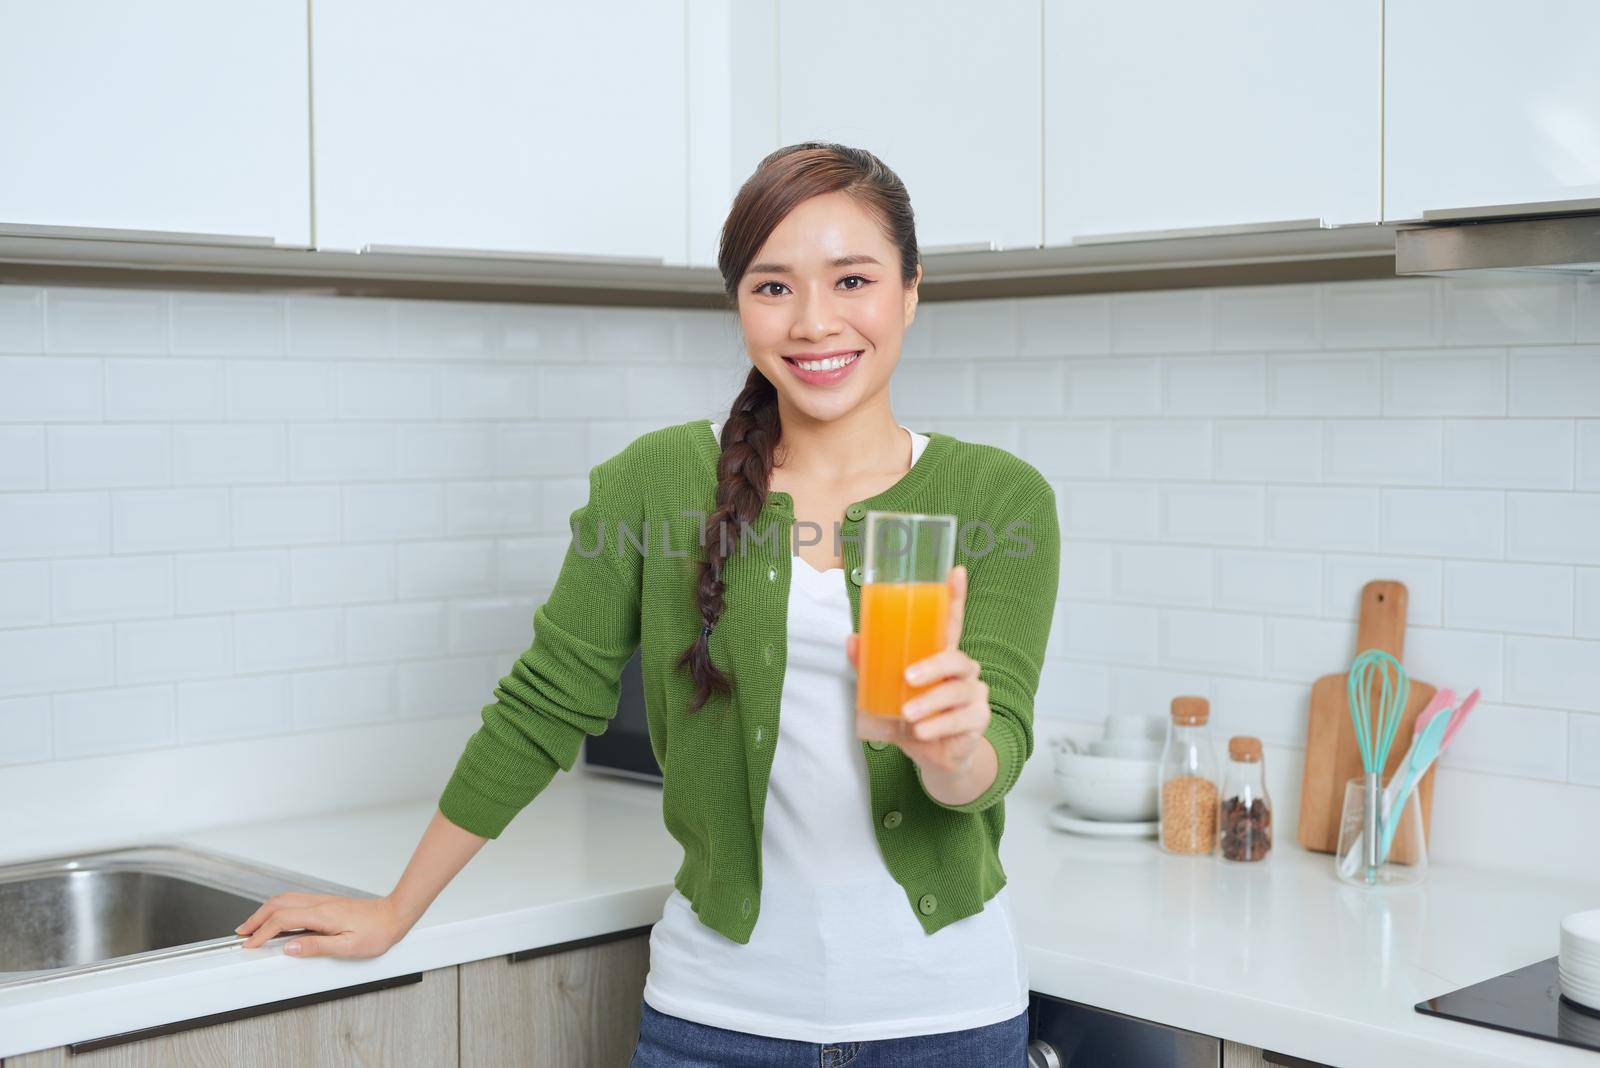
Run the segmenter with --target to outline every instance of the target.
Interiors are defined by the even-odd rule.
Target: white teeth
[[[797,365],[803,369],[814,371],[823,371],[836,369],[844,367],[858,358],[859,352],[847,355],[820,360],[808,361],[796,360]]]

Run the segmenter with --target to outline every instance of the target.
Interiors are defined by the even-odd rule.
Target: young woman
[[[1006,795],[1033,749],[1032,710],[1056,597],[1059,551],[1055,494],[1037,470],[1004,450],[896,422],[888,393],[922,275],[910,204],[902,182],[868,151],[811,141],[772,152],[740,190],[724,227],[718,262],[753,365],[725,420],[698,419],[648,432],[590,471],[589,500],[573,514],[573,539],[550,597],[535,613],[535,640],[502,681],[441,796],[438,811],[394,892],[377,902],[288,894],[269,901],[240,928],[256,946],[285,928],[331,932],[295,938],[300,955],[376,956],[405,935],[446,883],[610,723],[623,664],[639,649],[652,745],[662,770],[664,823],[685,851],[661,920],[653,929],[634,1066],[1026,1065],[1028,977],[998,855]],[[947,647],[911,668],[927,691],[907,703],[903,720],[855,710],[863,521],[867,510],[956,515],[961,522]]]

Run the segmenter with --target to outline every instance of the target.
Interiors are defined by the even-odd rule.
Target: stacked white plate
[[[1570,1000],[1591,1009],[1600,1011],[1600,909],[1571,914],[1562,921],[1558,971],[1562,993]]]

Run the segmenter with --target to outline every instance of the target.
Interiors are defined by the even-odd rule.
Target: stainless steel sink
[[[245,941],[233,931],[267,898],[283,892],[327,893],[369,899],[375,894],[223,854],[176,845],[156,844],[29,860],[0,867],[0,989],[182,955],[223,950]]]

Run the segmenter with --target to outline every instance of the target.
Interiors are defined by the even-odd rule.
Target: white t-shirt
[[[783,1039],[822,1043],[875,1040],[964,1029],[1011,1019],[1028,1008],[1028,972],[1005,886],[979,912],[927,934],[886,866],[876,839],[865,758],[855,731],[855,673],[843,649],[853,624],[842,567],[820,572],[793,554],[788,605],[788,641],[779,730],[764,811],[761,913],[748,944],[736,943],[699,920],[686,898],[674,887],[652,932],[644,999],[655,1009],[701,1023]],[[906,428],[911,437],[913,464],[929,439]]]

